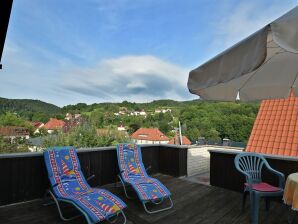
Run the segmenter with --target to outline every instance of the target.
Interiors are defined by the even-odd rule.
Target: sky
[[[226,49],[279,17],[297,5],[298,0],[220,0],[83,0],[14,0],[5,46],[2,57],[3,68],[0,72],[0,97],[20,99],[37,99],[60,106],[79,103],[121,102],[125,100],[133,102],[148,102],[159,99],[188,100],[199,98],[189,93],[187,86],[187,81],[189,72]]]

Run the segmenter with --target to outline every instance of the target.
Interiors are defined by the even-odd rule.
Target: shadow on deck
[[[149,215],[145,213],[141,204],[138,200],[129,200],[125,198],[121,187],[106,187],[112,192],[118,195],[127,203],[128,207],[125,211],[128,219],[128,224],[150,224],[154,223],[159,224],[175,223],[179,224],[190,223],[211,224],[215,223],[244,224],[249,223],[249,201],[247,205],[245,212],[241,212],[241,204],[242,196],[240,193],[234,192],[220,188],[203,185],[189,181],[182,178],[175,178],[164,175],[156,175],[156,177],[168,187],[172,194],[172,198],[174,203],[174,209],[157,214]],[[0,224],[6,223],[13,224],[21,223],[40,224],[66,223],[73,224],[85,223],[84,217],[68,222],[60,221],[55,205],[44,207],[41,200],[36,200],[31,202],[3,207],[0,207]],[[287,223],[287,218],[289,211],[285,205],[273,201],[269,213],[265,212],[265,206],[262,202],[260,212],[260,223],[280,224]],[[75,212],[70,206],[64,207],[69,214]]]

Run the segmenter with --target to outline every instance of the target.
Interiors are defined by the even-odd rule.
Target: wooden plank
[[[142,207],[141,203],[137,200],[129,200],[125,199],[121,188],[115,188],[111,185],[104,186],[125,200],[128,206],[125,210],[128,218],[128,224],[165,224],[172,223],[179,224],[190,223],[211,224],[234,223],[249,224],[249,199],[245,212],[241,213],[241,206],[242,194],[221,188],[202,185],[178,178],[174,178],[170,176],[158,174],[154,176],[162,182],[169,188],[173,195],[174,207],[172,210],[152,215],[146,214]],[[45,224],[56,223],[61,223],[55,206],[50,206],[44,207],[41,200],[37,200],[32,202],[13,206],[0,207],[0,223],[12,224],[31,223],[41,223]],[[274,202],[268,214],[264,210],[264,203],[262,202],[260,210],[260,224],[270,223],[271,224],[286,223],[288,212],[285,206],[279,203]],[[67,223],[72,224],[86,223],[83,217]],[[67,206],[63,206],[68,215],[76,211],[72,208]]]
[[[159,172],[161,173],[170,175],[176,177],[183,176],[187,175],[187,148],[185,147],[170,147],[166,145],[162,145],[160,146],[159,157]]]
[[[159,172],[159,153],[160,147],[154,147],[150,146],[152,147],[143,147],[141,148],[142,154],[142,158],[145,168],[151,167],[148,171],[149,174],[154,174],[158,172]]]
[[[28,153],[24,154],[0,155],[0,174],[1,182],[5,183],[0,193],[0,206],[39,198],[42,197],[45,191],[49,186],[48,175],[45,166],[42,153]],[[79,150],[78,154],[80,161],[82,170],[86,178],[94,174],[96,177],[90,181],[91,186],[99,186],[113,183],[117,181],[117,176],[119,173],[116,149],[112,147],[92,150]],[[142,156],[145,167],[151,166],[149,173],[152,174],[159,172],[159,166],[162,161],[159,160],[159,153],[160,149],[159,144],[155,146],[146,146],[142,147]],[[168,166],[167,170],[171,173],[176,173],[170,169],[176,169],[178,165]],[[180,162],[171,160],[173,165]]]

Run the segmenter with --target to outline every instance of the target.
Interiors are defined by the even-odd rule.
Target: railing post
[[[188,147],[186,146],[165,145],[160,145],[159,154],[159,165],[160,167],[159,172],[165,174],[167,174],[175,177],[186,176],[187,174],[187,151]]]

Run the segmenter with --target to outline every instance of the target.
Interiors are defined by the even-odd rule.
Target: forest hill
[[[84,127],[88,126],[90,130],[89,135],[95,134],[97,129],[117,130],[119,126],[126,129],[129,135],[141,127],[148,128],[157,128],[162,132],[169,137],[173,137],[174,133],[173,130],[178,127],[178,122],[180,119],[183,134],[192,141],[196,141],[199,137],[203,137],[207,140],[216,141],[226,138],[239,142],[247,142],[250,133],[259,107],[258,103],[207,102],[198,100],[181,102],[170,100],[161,100],[148,103],[133,103],[125,101],[121,103],[102,103],[89,105],[82,103],[75,105],[69,105],[61,108],[39,101],[29,100],[31,107],[20,106],[19,103],[23,104],[22,100],[13,100],[5,99],[3,104],[3,98],[0,98],[0,126],[15,126],[26,127],[30,130],[30,135],[34,136],[34,128],[31,124],[32,121],[46,123],[52,118],[67,122],[66,116],[67,112],[73,115],[80,114],[84,121]],[[93,139],[91,143],[84,140],[80,143],[86,145],[105,144],[118,141],[114,133],[114,136],[106,137],[102,139],[101,144]],[[76,135],[77,129],[85,129],[81,127],[76,127],[63,141],[68,141],[73,138],[69,135]],[[47,135],[43,131],[40,135]]]

